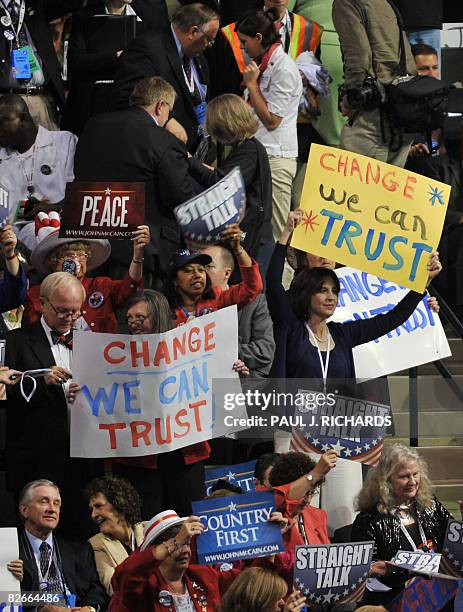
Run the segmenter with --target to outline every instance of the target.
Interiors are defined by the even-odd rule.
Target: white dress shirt
[[[54,344],[51,334],[51,329],[46,322],[43,316],[41,318],[41,322],[48,340],[56,365],[71,370],[72,360],[72,350],[60,342]],[[62,384],[63,391],[66,398],[68,393],[71,382],[71,379]],[[72,405],[67,400],[68,418],[68,425],[70,428],[70,410]]]

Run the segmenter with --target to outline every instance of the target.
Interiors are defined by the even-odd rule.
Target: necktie
[[[50,545],[46,542],[42,542],[39,548],[40,554],[40,570],[43,581],[40,586],[42,591],[53,592],[59,592],[61,589],[60,581],[57,575],[55,564],[52,558],[52,550]]]
[[[65,335],[55,331],[51,329],[51,336],[52,340],[55,345],[59,343],[65,345],[68,349],[72,350],[73,346],[73,335],[72,331]]]
[[[18,0],[11,0],[8,8],[12,21],[12,23],[18,36],[19,47],[27,46],[28,43],[25,28],[24,21],[19,34],[18,29],[20,12],[21,2]]]

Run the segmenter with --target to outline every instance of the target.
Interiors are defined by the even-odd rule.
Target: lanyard
[[[188,312],[184,306],[181,306],[181,308],[188,321],[189,321],[199,316],[198,314],[198,310],[197,307],[193,313]]]
[[[309,544],[305,530],[304,522],[302,513],[299,513],[297,518],[298,524],[298,529],[300,534],[303,539],[305,544],[307,545]]]
[[[182,62],[182,70],[187,87],[190,94],[194,94],[195,89],[194,74],[194,73],[192,61],[190,58],[191,76],[188,80],[187,76],[183,63],[183,59]]]
[[[324,392],[326,389],[326,384],[329,365],[330,353],[330,346],[331,338],[328,328],[327,331],[327,342],[326,359],[324,364],[323,359],[319,345],[314,333],[310,328],[307,322],[306,327],[309,333],[310,338],[313,339],[317,348],[320,364],[322,373],[324,388]]]
[[[35,160],[37,148],[36,141],[33,146],[31,165],[31,169],[30,173],[27,173],[22,156],[16,151],[14,151],[18,164],[20,167],[25,178],[29,195],[33,193],[34,189],[33,188],[33,179],[35,168]]]
[[[398,519],[400,524],[400,528],[403,534],[411,546],[413,551],[416,552],[418,549],[415,543],[410,535],[408,531],[402,523],[398,509],[395,514]],[[416,520],[418,527],[423,546],[427,546],[427,540],[420,522],[417,517]]]
[[[2,0],[1,0],[1,5],[7,17],[9,17],[11,22],[9,25],[13,31],[16,40],[17,48],[19,48],[19,35],[21,31],[24,20],[25,14],[25,0],[21,0],[20,10],[17,28],[13,25],[10,13],[5,5]],[[15,0],[10,1],[15,2]]]

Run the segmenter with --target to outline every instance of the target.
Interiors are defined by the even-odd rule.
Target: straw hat
[[[144,528],[144,539],[140,549],[145,550],[153,542],[165,531],[186,521],[188,517],[179,517],[177,513],[173,510],[167,510],[157,514],[147,522]]]

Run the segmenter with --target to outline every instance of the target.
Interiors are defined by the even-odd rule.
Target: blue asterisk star
[[[429,185],[430,190],[432,190],[427,194],[430,196],[429,200],[432,206],[436,203],[436,199],[439,204],[444,205],[443,196],[443,191],[438,189],[437,187],[433,187]]]

